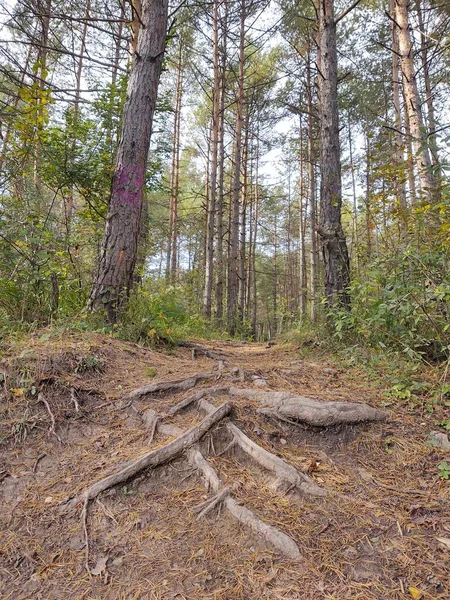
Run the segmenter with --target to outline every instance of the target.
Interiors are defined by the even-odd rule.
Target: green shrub
[[[419,255],[408,249],[394,257],[379,259],[365,273],[364,280],[355,278],[350,287],[351,303],[351,311],[333,311],[329,316],[334,328],[334,335],[340,342],[347,342],[351,339],[365,345],[399,349],[406,353],[410,358],[422,357],[428,360],[442,360],[447,357],[450,349],[450,333],[449,329],[450,307],[450,282],[447,275],[446,256],[442,253],[423,253]]]
[[[166,344],[173,345],[178,341],[191,337],[210,337],[212,332],[201,315],[196,312],[190,307],[189,302],[183,289],[179,287],[171,287],[152,290],[148,284],[141,289],[135,292],[130,299],[126,312],[122,314],[120,320],[115,329],[115,333],[118,337],[150,345]]]

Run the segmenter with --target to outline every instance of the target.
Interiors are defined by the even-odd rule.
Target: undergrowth
[[[70,317],[62,316],[52,318],[48,323],[36,322],[26,322],[9,318],[6,314],[0,321],[0,342],[23,338],[37,331],[44,331],[59,333],[69,330],[92,331],[107,334],[120,339],[131,341],[148,346],[172,346],[181,341],[196,338],[220,338],[224,334],[208,324],[200,314],[194,310],[183,289],[178,287],[156,288],[145,287],[133,293],[126,309],[115,324],[108,323],[103,312],[90,313],[84,310]],[[44,332],[43,335],[51,335]]]
[[[348,376],[362,378],[368,386],[382,391],[385,406],[405,405],[413,410],[420,408],[431,415],[437,407],[447,408],[450,404],[450,379],[449,358],[431,363],[420,353],[406,353],[400,348],[383,344],[370,345],[349,332],[347,337],[332,329],[329,324],[313,325],[307,323],[292,330],[283,336],[283,341],[297,345],[300,356],[306,359],[331,359],[337,367],[347,372]],[[445,423],[435,423],[445,428]]]

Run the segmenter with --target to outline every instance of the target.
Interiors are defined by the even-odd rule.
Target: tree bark
[[[300,133],[300,155],[299,168],[300,172],[299,176],[300,180],[299,199],[299,225],[300,247],[300,313],[302,320],[306,316],[307,308],[307,276],[306,253],[306,210],[303,203],[304,197],[303,157],[303,135],[302,118],[300,114],[300,121],[299,125]]]
[[[428,148],[427,134],[425,130],[415,71],[413,53],[413,46],[411,38],[409,22],[409,0],[395,0],[395,16],[398,32],[399,51],[401,58],[401,66],[406,109],[408,113],[410,130],[422,195],[425,200],[433,201],[436,191],[436,182],[432,172],[432,165]]]
[[[167,262],[167,278],[173,285],[176,280],[178,261],[177,262],[178,238],[178,212],[179,190],[179,173],[180,151],[181,111],[183,88],[183,76],[182,53],[183,43],[180,38],[179,43],[175,100],[174,126],[173,139],[172,159],[171,182],[170,214],[169,219],[169,242]]]
[[[225,113],[226,73],[227,47],[228,1],[224,0],[224,14],[221,20],[222,46],[220,81],[220,95],[219,128],[218,163],[218,170],[217,217],[217,272],[216,295],[216,320],[218,325],[222,326],[223,314],[224,279],[223,226],[224,200],[224,172],[225,152],[224,135]]]
[[[239,254],[239,269],[238,267],[239,278],[238,283],[239,291],[238,314],[240,323],[244,322],[246,289],[246,227],[247,205],[247,198],[248,152],[248,139],[249,117],[249,111],[247,110],[245,122],[245,131],[242,158],[243,171],[242,176],[241,196],[240,215]]]
[[[235,134],[235,152],[231,217],[230,244],[230,251],[228,275],[228,329],[231,335],[235,335],[237,322],[238,288],[238,271],[239,237],[239,215],[240,209],[239,202],[241,187],[241,165],[242,143],[243,110],[244,100],[244,75],[245,25],[246,9],[245,0],[241,0],[240,13],[239,62],[239,68],[237,102]]]
[[[421,4],[421,0],[416,0],[416,7],[420,32],[421,46],[421,58],[423,77],[425,87],[429,135],[429,139],[431,158],[433,166],[438,167],[440,163],[438,152],[437,142],[435,133],[436,129],[435,113],[434,106],[432,89],[429,70],[428,49],[426,37],[425,26]]]
[[[259,125],[259,117],[257,121],[255,160],[255,180],[254,203],[254,216],[253,239],[253,244],[251,265],[252,275],[252,310],[251,327],[252,335],[256,341],[257,338],[257,327],[258,305],[257,283],[256,276],[256,251],[258,231],[259,211],[259,205],[260,201],[259,194]]]
[[[211,316],[212,296],[214,269],[214,228],[216,208],[216,204],[218,157],[220,106],[220,84],[219,61],[219,21],[218,16],[219,0],[215,0],[213,6],[213,99],[212,116],[211,139],[211,155],[210,186],[209,201],[207,209],[206,242],[206,253],[205,276],[203,298],[203,314],[209,320]]]
[[[311,72],[311,58],[309,49],[308,53],[306,74],[307,80],[307,99],[308,121],[308,174],[310,213],[311,243],[310,270],[310,294],[311,298],[310,305],[310,312],[311,320],[314,324],[317,319],[316,307],[317,299],[318,265],[317,240],[317,207],[315,187],[316,187],[314,163],[313,122],[313,106],[312,95]]]
[[[276,334],[278,331],[278,226],[278,216],[275,212],[274,227],[274,243],[273,266],[273,324],[274,322],[273,330]]]
[[[319,19],[319,46],[320,56],[319,89],[319,110],[320,114],[322,179],[321,194],[321,222],[318,232],[321,239],[324,265],[324,279],[326,300],[330,306],[349,306],[348,286],[350,280],[349,259],[345,235],[341,223],[342,189],[341,176],[339,132],[337,97],[337,70],[336,25],[334,14],[333,0],[320,0]]]
[[[138,45],[139,33],[141,28],[142,14],[142,4],[141,0],[130,0],[130,3],[132,11],[132,21],[131,23],[132,37],[130,45],[131,53],[135,54]]]
[[[394,123],[396,131],[394,135],[394,159],[397,167],[396,174],[394,181],[394,190],[400,214],[400,224],[402,229],[405,229],[407,218],[407,212],[406,193],[403,179],[402,166],[404,169],[404,163],[402,131],[402,124],[400,100],[400,91],[399,78],[400,74],[399,67],[399,53],[397,29],[395,23],[395,0],[390,0],[389,11],[390,9],[391,24],[392,62],[392,82],[394,113]]]
[[[407,111],[405,106],[404,114],[406,145],[408,181],[409,192],[410,196],[410,203],[414,206],[417,202],[417,192],[416,179],[414,167],[414,161],[412,145],[408,111]],[[404,103],[406,106],[406,100],[404,96]]]
[[[356,189],[355,167],[353,157],[353,148],[351,124],[350,113],[348,113],[348,133],[349,151],[350,167],[352,183],[353,206],[352,223],[352,260],[354,256],[357,271],[359,274],[359,254],[358,217],[358,209]]]
[[[116,322],[118,309],[126,303],[132,285],[137,253],[146,167],[154,114],[165,46],[168,15],[168,0],[144,0],[141,18],[146,27],[141,30],[128,84],[121,134],[112,181],[103,245],[97,275],[91,294],[89,304],[91,308],[98,304],[104,304],[110,322]]]

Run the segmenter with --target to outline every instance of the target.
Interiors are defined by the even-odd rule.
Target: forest
[[[448,556],[450,545],[450,89],[450,3],[439,0],[0,0],[0,450],[1,543],[0,578],[9,599],[60,598],[149,599],[431,599],[449,597]]]
[[[4,4],[1,53],[2,98],[0,276],[1,327],[47,324],[59,319],[89,321],[89,310],[100,312],[95,323],[116,324],[140,341],[176,339],[180,325],[227,332],[249,339],[268,339],[295,329],[333,327],[333,335],[371,346],[381,345],[434,360],[445,358],[450,340],[446,321],[449,301],[448,258],[449,12],[445,2],[359,2],[352,6],[326,3],[321,14],[315,3],[228,2],[170,6],[80,2],[66,10],[63,1]],[[144,25],[143,9],[155,28]]]

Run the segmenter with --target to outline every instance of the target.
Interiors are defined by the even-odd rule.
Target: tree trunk
[[[202,238],[202,272],[205,272],[206,268],[206,250],[207,238],[206,234],[208,221],[208,213],[210,193],[210,175],[211,153],[211,134],[212,122],[210,118],[207,127],[207,132],[206,137],[207,141],[206,162],[205,198],[205,202],[204,206],[205,210],[204,215],[204,226],[202,230],[203,235]],[[201,282],[199,283],[202,287],[201,294],[203,294],[203,286]],[[201,297],[200,302],[203,301]]]
[[[421,59],[423,76],[425,87],[429,136],[429,140],[431,156],[433,166],[438,167],[440,164],[438,153],[437,142],[435,133],[436,129],[435,113],[434,106],[432,89],[429,71],[428,50],[425,27],[421,5],[421,0],[416,0],[416,7],[420,32],[421,46]]]
[[[112,180],[105,234],[97,275],[91,294],[89,305],[103,304],[110,321],[116,322],[118,309],[126,303],[132,285],[137,253],[146,167],[154,112],[165,47],[168,15],[168,0],[144,0],[141,20],[147,26],[141,30],[128,84],[123,116],[121,136],[117,153],[115,169]]]
[[[248,247],[246,271],[245,311],[246,315],[250,315],[251,307],[251,297],[252,275],[252,271],[251,267],[252,261],[253,237],[254,205],[253,182],[253,160],[254,156],[253,139],[254,134],[249,132],[249,167],[248,198]]]
[[[243,323],[245,310],[246,284],[246,222],[247,200],[247,186],[248,152],[248,138],[249,112],[247,111],[245,128],[245,132],[243,148],[242,159],[243,170],[242,177],[241,195],[240,218],[239,262],[239,279],[238,283],[239,291],[238,314],[240,323]]]
[[[219,0],[215,0],[213,6],[213,99],[212,116],[211,139],[211,155],[210,186],[209,201],[207,209],[206,244],[206,253],[205,276],[203,298],[203,313],[206,318],[210,320],[211,314],[213,281],[214,273],[214,228],[216,208],[216,189],[218,161],[218,155],[220,108],[220,84],[219,61],[219,29],[218,8]]]
[[[367,259],[369,262],[372,257],[372,221],[371,217],[370,196],[370,183],[371,161],[371,150],[370,145],[369,132],[366,132],[366,179],[365,202],[366,235],[367,237]]]
[[[311,58],[309,49],[308,53],[306,74],[307,80],[307,99],[308,121],[308,177],[309,191],[310,213],[311,241],[310,274],[310,292],[311,296],[310,311],[311,320],[314,324],[317,319],[316,309],[317,299],[318,265],[317,240],[317,235],[316,231],[317,227],[317,206],[315,188],[316,184],[315,180],[313,132],[313,108],[312,95],[311,72]]]
[[[120,11],[120,20],[116,33],[114,51],[114,57],[111,78],[111,86],[110,90],[109,101],[112,105],[116,96],[118,95],[117,82],[120,61],[121,47],[121,40],[123,32],[125,17],[125,9],[123,4],[121,4]],[[113,138],[113,120],[110,115],[107,122],[106,141],[111,148],[111,156],[114,156],[114,148],[112,144]],[[117,132],[114,132],[114,140],[117,136]]]
[[[244,100],[244,77],[245,23],[246,11],[245,0],[241,0],[240,28],[239,49],[239,65],[238,88],[235,134],[235,152],[233,186],[231,213],[230,248],[230,253],[228,275],[228,329],[231,335],[235,334],[236,329],[238,297],[238,273],[239,235],[239,202],[241,187],[241,165],[242,143],[243,110]]]
[[[353,206],[352,223],[352,260],[354,256],[357,271],[359,274],[359,258],[358,254],[359,250],[358,227],[358,210],[356,188],[355,167],[353,157],[353,150],[352,135],[350,113],[348,113],[348,131],[349,151],[350,167],[352,183]]]
[[[131,48],[131,53],[135,55],[138,45],[139,33],[141,28],[142,20],[142,4],[141,0],[130,0],[130,3],[132,11],[132,23],[131,21],[132,38],[130,44]]]
[[[217,273],[216,296],[216,320],[218,325],[222,326],[223,314],[224,276],[223,229],[224,195],[224,169],[225,155],[224,134],[225,112],[226,77],[227,43],[228,2],[225,0],[225,9],[223,18],[221,19],[222,39],[222,49],[220,81],[219,133],[218,160],[218,192],[217,197],[218,201],[217,210]]]
[[[178,212],[179,190],[179,172],[180,150],[181,110],[183,87],[183,76],[182,53],[183,43],[181,39],[179,42],[179,51],[177,69],[177,77],[175,97],[174,129],[173,138],[171,182],[170,214],[169,221],[169,243],[167,263],[167,276],[171,284],[174,284],[176,280],[178,262],[177,257],[178,246],[177,242],[178,238]]]
[[[79,56],[75,78],[76,87],[75,92],[73,118],[73,135],[71,145],[70,161],[74,161],[77,142],[76,131],[76,127],[78,122],[80,106],[82,77],[85,51],[86,49],[86,41],[91,5],[90,0],[87,1],[85,15],[85,21],[82,28],[79,53]],[[72,220],[75,204],[75,190],[73,185],[67,197],[64,201],[65,216],[67,237],[67,244],[70,244],[69,240],[72,226]]]
[[[254,212],[253,243],[251,266],[252,272],[252,295],[253,299],[252,304],[252,323],[251,327],[252,335],[256,341],[257,337],[257,312],[258,308],[257,297],[256,262],[256,248],[258,231],[259,209],[259,182],[258,184],[259,176],[259,117],[257,123],[256,139],[255,174]]]
[[[37,47],[37,59],[36,64],[38,65],[40,93],[36,99],[36,105],[37,103],[35,134],[33,165],[33,178],[38,198],[42,197],[41,182],[41,159],[43,151],[42,142],[45,118],[44,117],[45,105],[47,101],[45,98],[45,93],[47,86],[49,43],[50,26],[52,9],[52,0],[43,0],[38,2],[37,9],[39,13],[40,29],[40,38]]]
[[[334,17],[333,0],[320,0],[319,21],[319,40],[320,62],[319,85],[319,103],[321,134],[322,183],[321,190],[321,219],[319,234],[321,239],[324,264],[324,279],[326,299],[329,305],[349,306],[349,298],[347,289],[349,284],[349,259],[345,236],[341,222],[342,195],[339,132],[337,98],[337,62],[336,39],[336,23]]]
[[[306,316],[307,306],[307,279],[306,256],[306,248],[305,244],[306,240],[306,216],[303,202],[304,190],[303,163],[303,134],[302,119],[300,114],[300,156],[299,167],[300,171],[299,208],[299,225],[300,247],[300,313],[302,320]]]
[[[273,266],[273,331],[276,332],[278,331],[278,231],[277,222],[278,218],[276,213],[275,215],[274,226],[274,243]]]
[[[421,189],[422,196],[430,201],[434,199],[436,188],[436,183],[431,168],[431,161],[427,144],[427,134],[425,130],[417,84],[413,55],[413,47],[410,33],[408,9],[410,0],[395,0],[395,16],[398,32],[399,51],[401,58],[401,66],[406,109],[408,113],[410,129]]]
[[[414,206],[417,202],[417,196],[416,179],[414,167],[414,162],[410,128],[408,112],[405,108],[404,113],[405,128],[407,163],[408,180],[408,184],[410,196],[410,203]],[[406,105],[406,101],[404,97],[404,102]]]
[[[399,78],[400,74],[399,67],[399,54],[397,28],[395,24],[395,0],[390,0],[389,8],[391,17],[392,69],[392,82],[394,113],[394,123],[396,131],[394,135],[394,145],[395,143],[394,156],[395,164],[397,168],[394,181],[394,190],[400,214],[400,224],[402,229],[405,230],[407,219],[407,209],[405,185],[403,179],[404,175],[402,171],[404,166],[404,157],[402,133],[402,123],[400,101],[400,91]]]

